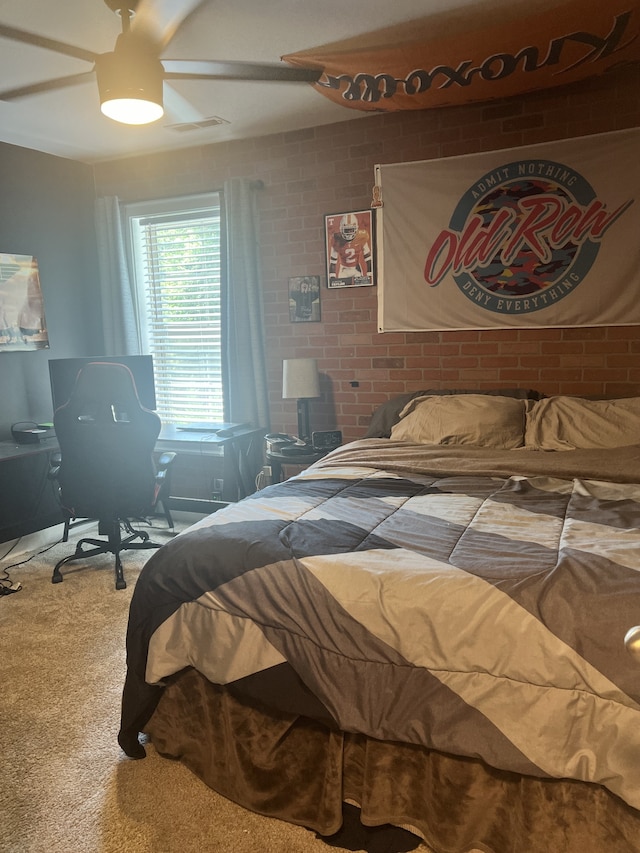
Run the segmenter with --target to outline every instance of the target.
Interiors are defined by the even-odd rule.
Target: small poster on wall
[[[14,351],[47,349],[49,345],[37,259],[30,255],[6,254],[0,253],[0,351]]]
[[[289,305],[291,322],[320,322],[320,275],[293,277],[289,279]]]
[[[372,249],[373,234],[372,209],[360,211],[325,215],[325,231],[327,274],[327,284],[329,288],[368,286],[375,284],[374,256]]]

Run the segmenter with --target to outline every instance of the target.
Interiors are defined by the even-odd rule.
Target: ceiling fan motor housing
[[[103,54],[97,58],[95,67],[101,104],[111,99],[140,99],[149,100],[162,105],[163,99],[163,66],[157,57],[144,51],[119,50]]]
[[[0,92],[0,101],[12,100],[85,83],[95,73],[98,85],[101,111],[105,116],[125,124],[147,124],[162,118],[164,80],[254,80],[316,83],[322,73],[322,68],[291,67],[281,64],[257,63],[236,61],[160,59],[166,46],[186,18],[207,0],[154,0],[146,6],[144,0],[104,0],[106,6],[121,17],[122,29],[112,53],[98,54],[90,50],[0,23],[0,38],[9,39],[74,58],[93,65],[92,70],[10,88]],[[131,19],[138,9],[140,14],[132,26]]]

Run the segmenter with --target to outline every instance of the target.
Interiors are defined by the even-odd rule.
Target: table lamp
[[[311,437],[309,418],[308,399],[320,397],[319,377],[316,359],[312,358],[283,359],[283,399],[297,399],[298,439],[308,445]]]

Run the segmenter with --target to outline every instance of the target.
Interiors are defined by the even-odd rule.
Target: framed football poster
[[[331,214],[325,215],[325,233],[327,280],[327,288],[371,286],[375,284],[375,258],[373,248],[373,211],[369,209],[360,211]]]

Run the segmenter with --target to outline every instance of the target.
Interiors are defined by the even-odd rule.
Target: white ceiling
[[[165,117],[153,125],[135,127],[118,124],[100,114],[96,79],[77,86],[0,103],[0,140],[89,163],[110,158],[244,138],[359,118],[367,114],[333,104],[307,84],[284,82],[175,81],[165,93]],[[279,62],[282,55],[328,43],[394,24],[465,7],[495,7],[495,0],[364,0],[355,4],[342,0],[204,0],[180,28],[162,55],[169,59],[207,59]],[[121,28],[120,19],[100,0],[0,0],[0,23],[100,53],[112,50]],[[0,90],[91,70],[91,64],[44,49],[0,38]],[[228,123],[182,133],[168,127],[173,123],[199,120],[216,116]],[[147,0],[170,7],[174,0]]]

